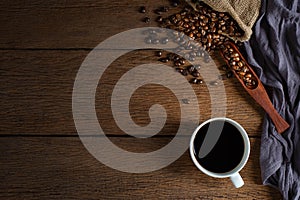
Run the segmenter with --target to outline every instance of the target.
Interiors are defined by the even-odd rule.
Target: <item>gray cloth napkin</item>
[[[300,199],[300,89],[300,1],[296,0],[263,0],[260,15],[253,29],[253,34],[250,40],[245,43],[245,48],[248,55],[248,62],[253,66],[264,85],[270,88],[269,93],[275,107],[283,117],[290,124],[290,128],[282,134],[278,134],[270,118],[266,115],[263,125],[263,131],[261,139],[261,151],[260,160],[263,183],[278,188],[282,194],[284,199]]]

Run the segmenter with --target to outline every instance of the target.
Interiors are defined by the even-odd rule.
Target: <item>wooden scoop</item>
[[[246,90],[252,97],[268,114],[272,120],[275,126],[278,133],[282,133],[289,128],[289,124],[283,119],[275,109],[272,104],[266,91],[263,85],[253,70],[236,47],[234,43],[230,42],[226,42],[220,52],[227,64],[233,72],[236,77]],[[238,58],[234,56],[238,54]]]

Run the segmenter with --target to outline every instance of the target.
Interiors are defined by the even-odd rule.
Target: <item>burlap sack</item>
[[[249,40],[252,33],[252,28],[257,19],[257,18],[259,14],[261,4],[261,0],[246,0],[242,1],[238,0],[201,0],[215,10],[221,12],[228,12],[236,21],[239,25],[242,30],[246,33],[242,36],[237,38],[232,38],[232,39],[240,41],[245,41]],[[193,7],[196,11],[196,5],[190,0],[185,0]]]

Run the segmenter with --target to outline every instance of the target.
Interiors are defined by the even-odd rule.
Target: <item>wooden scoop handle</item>
[[[282,133],[289,128],[289,124],[281,117],[272,104],[266,91],[263,85],[253,70],[236,47],[234,43],[230,42],[226,42],[221,49],[221,54],[225,60],[227,64],[233,72],[236,77],[246,90],[252,97],[268,114],[272,120],[275,126],[278,133]]]

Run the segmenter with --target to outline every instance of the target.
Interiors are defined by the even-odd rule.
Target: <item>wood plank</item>
[[[170,6],[169,0],[154,0],[150,2],[142,2],[138,0],[105,0],[99,1],[83,0],[67,1],[53,0],[45,2],[40,0],[34,0],[25,2],[20,0],[12,2],[8,0],[0,1],[0,48],[17,48],[21,49],[36,48],[93,48],[101,42],[111,36],[130,29],[142,27],[157,26],[155,20],[158,15],[152,11],[164,5]],[[170,12],[163,14],[165,16],[171,15],[171,13],[178,12],[183,6],[171,9]],[[147,14],[139,13],[139,8],[144,5],[147,6]],[[147,16],[153,19],[149,24],[145,24],[142,20]]]
[[[229,179],[216,179],[208,177],[196,169],[191,160],[187,152],[175,162],[167,167],[154,172],[142,174],[134,174],[117,171],[106,166],[99,162],[88,153],[80,141],[77,137],[1,137],[0,140],[0,199],[40,199],[44,198],[51,199],[143,199],[261,199],[280,199],[281,197],[278,191],[272,188],[266,186],[262,186],[260,177],[259,156],[260,139],[251,139],[251,153],[249,161],[241,172],[246,184],[240,189],[235,189]],[[120,138],[109,138],[117,145],[129,151],[138,152],[152,151],[159,148],[168,141],[168,138],[153,138],[145,140],[142,144],[135,143],[133,138]],[[114,155],[111,159],[118,159],[118,155]]]
[[[73,86],[76,74],[88,51],[1,51],[1,57],[0,86],[1,96],[0,100],[2,107],[0,111],[0,134],[49,134],[53,135],[66,134],[71,135],[76,133],[72,115],[72,94]],[[113,119],[110,106],[111,104],[111,94],[115,85],[121,76],[129,70],[139,65],[147,63],[159,63],[153,49],[146,51],[135,51],[125,55],[113,62],[103,76],[98,87],[96,98],[96,107],[99,120],[107,134],[119,135],[124,134],[117,126]],[[138,89],[132,97],[130,105],[131,114],[136,123],[142,125],[149,124],[148,108],[155,103],[161,103],[166,109],[170,116],[161,134],[165,135],[169,135],[176,132],[180,119],[179,102],[171,92],[160,86],[154,85],[147,85]],[[227,112],[226,116],[232,118],[242,124],[249,133],[250,136],[260,136],[263,113],[259,106],[255,103],[234,78],[223,81],[226,90],[227,100]],[[200,86],[192,86],[198,98],[200,112],[202,121],[211,117],[211,103],[208,90],[205,84]],[[222,62],[216,58],[216,65],[221,66]]]
[[[1,102],[2,108],[0,111],[0,134],[76,134],[72,113],[72,93],[74,81],[78,70],[88,52],[84,51],[1,51],[1,76],[0,80]],[[132,52],[123,56],[110,65],[107,71],[104,73],[97,90],[96,101],[96,105],[99,121],[108,134],[123,134],[114,121],[111,111],[111,94],[115,85],[120,77],[129,70],[139,65],[147,63],[158,63],[153,49],[148,51],[138,51]],[[147,125],[149,121],[148,111],[149,107],[155,103],[160,103],[167,109],[169,116],[171,116],[161,134],[168,134],[176,132],[180,118],[180,113],[179,102],[171,92],[160,86],[156,85],[149,85],[140,88],[132,97],[130,105],[131,114],[136,123],[142,125]],[[260,126],[262,122],[263,112],[253,100],[248,95],[234,78],[223,81],[226,90],[227,100],[227,112],[226,116],[235,119],[244,126],[251,136],[259,136],[261,130]],[[200,86],[192,86],[198,98],[201,120],[202,121],[211,117],[210,95],[205,84]],[[223,63],[217,60],[216,65],[220,65]],[[151,94],[150,98],[143,98],[148,95]]]

